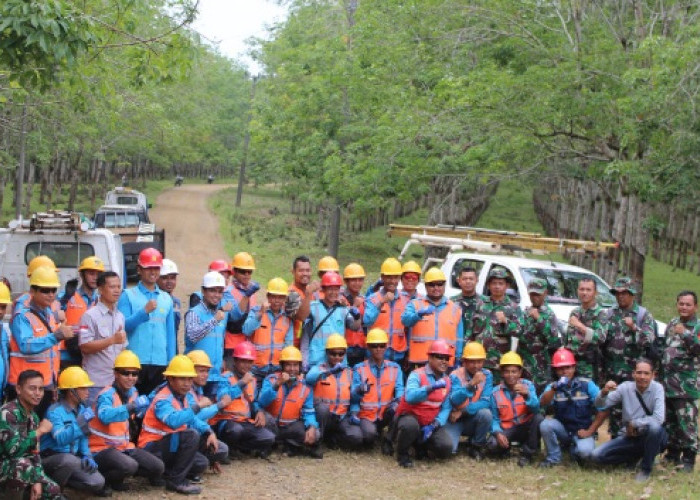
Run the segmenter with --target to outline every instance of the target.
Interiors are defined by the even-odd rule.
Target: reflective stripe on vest
[[[514,401],[505,395],[505,390],[507,390],[503,384],[500,384],[493,394],[498,410],[501,428],[506,429],[525,423],[531,420],[533,415],[526,406],[526,402],[522,395],[516,394]],[[521,379],[518,383],[522,383]]]
[[[155,410],[156,404],[160,401],[168,398],[172,398],[172,404],[176,411],[180,411],[189,407],[187,397],[183,398],[184,405],[182,407],[177,398],[175,398],[167,384],[156,394],[143,419],[143,424],[138,441],[138,447],[142,448],[151,442],[159,440],[167,435],[183,431],[188,427],[184,424],[176,429],[171,428],[157,418],[155,414]]]
[[[359,417],[371,421],[381,420],[387,407],[394,398],[396,382],[398,374],[398,368],[384,361],[380,370],[379,383],[377,383],[377,378],[371,368],[369,361],[365,361],[357,367],[362,382],[368,381],[371,384],[370,391],[364,394],[360,403],[360,408]]]
[[[72,326],[79,325],[82,315],[87,311],[90,306],[85,301],[81,293],[77,291],[75,293],[67,303],[65,312],[67,325]]]
[[[89,446],[93,454],[108,448],[115,448],[119,450],[124,450],[134,448],[134,444],[130,441],[129,422],[130,417],[122,421],[104,424],[97,415],[89,423],[90,433],[89,438]],[[108,391],[112,390],[112,408],[117,408],[123,405],[118,394],[112,387],[106,387],[99,393],[98,397]],[[135,391],[127,402],[127,404],[135,401],[136,397]],[[98,409],[95,407],[95,413],[98,414]]]
[[[279,358],[281,351],[285,346],[285,339],[290,326],[290,320],[285,314],[281,314],[272,321],[267,311],[262,315],[260,327],[252,334],[251,340],[256,349],[256,353],[255,366],[263,367],[269,365],[279,365]]]
[[[397,409],[396,414],[398,416],[405,414],[409,414],[415,416],[421,426],[431,424],[437,416],[444,401],[449,395],[451,388],[451,382],[450,378],[446,376],[446,388],[435,390],[428,394],[428,398],[424,401],[416,404],[411,404],[407,402],[404,395],[401,400]],[[420,380],[420,386],[425,387],[430,385],[425,367],[416,370]]]
[[[345,327],[345,337],[348,347],[353,347],[366,348],[366,335],[362,327],[359,331],[358,331]],[[364,317],[365,308],[365,304],[364,297],[358,297],[363,300],[359,308],[360,318]]]
[[[286,395],[284,385],[281,385],[278,389],[276,398],[267,408],[268,411],[280,426],[286,426],[302,418],[303,406],[310,390],[303,382],[300,378]],[[276,383],[278,377],[274,375],[271,379],[271,383]]]
[[[241,332],[231,332],[227,330],[225,335],[224,344],[224,349],[234,349],[239,344],[247,340],[245,335]],[[230,284],[229,291],[238,305],[240,303],[244,296],[241,290]],[[249,298],[248,307],[248,311],[257,305],[256,295],[254,295]],[[247,311],[241,311],[246,315]]]
[[[352,382],[352,369],[346,368],[338,375],[330,374],[324,378],[320,377],[314,387],[314,402],[327,404],[331,413],[338,415],[345,415],[348,411],[350,403],[350,398]],[[328,368],[327,364],[323,363],[320,368]]]
[[[255,421],[251,417],[251,405],[254,400],[255,379],[244,387],[239,397],[232,399],[231,403],[215,415],[211,420],[212,425],[223,420],[231,420],[237,422],[251,422]],[[233,386],[238,385],[239,379],[235,374],[229,373],[223,373],[224,379],[227,375],[229,383]]]
[[[486,383],[486,378],[482,383],[478,384],[475,392],[472,397],[468,397],[464,402],[454,409],[460,410],[464,410],[469,404],[473,403],[478,402],[480,398]],[[466,378],[466,370],[464,367],[460,367],[460,368],[452,372],[461,382],[462,386],[466,386],[468,382]]]
[[[409,301],[407,296],[400,295],[392,302],[379,305],[383,296],[381,292],[377,292],[369,298],[379,310],[379,314],[375,322],[371,327],[383,329],[389,336],[388,348],[396,352],[405,352],[408,347],[406,335],[406,329],[401,321],[401,317]],[[400,294],[397,290],[395,294]]]
[[[409,361],[413,363],[424,363],[428,361],[428,351],[432,341],[439,338],[444,340],[451,346],[453,353],[449,361],[450,366],[454,365],[454,352],[456,348],[458,333],[458,328],[461,318],[461,308],[456,304],[448,299],[444,307],[418,320],[411,329],[409,352]],[[412,301],[416,311],[432,304],[424,298]]]
[[[25,354],[21,352],[17,343],[14,335],[10,335],[10,366],[8,382],[16,386],[19,374],[26,370],[38,370],[42,375],[45,386],[53,385],[57,382],[59,367],[59,357],[57,344],[45,350],[35,354]],[[32,312],[28,310],[23,313],[29,321],[33,331],[33,338],[43,338],[59,328],[52,315],[49,316],[48,321],[51,331],[47,329],[45,324]]]

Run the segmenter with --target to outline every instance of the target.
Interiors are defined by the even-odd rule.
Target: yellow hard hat
[[[339,272],[339,265],[336,259],[331,256],[325,256],[319,260],[318,267],[318,271],[323,272],[332,271]]]
[[[414,261],[408,261],[403,264],[401,271],[402,275],[404,273],[416,273],[420,276],[422,274],[422,270],[420,266]]]
[[[333,334],[328,337],[325,347],[326,350],[333,349],[347,349],[347,343],[345,339],[342,335],[338,334]]]
[[[0,304],[10,304],[12,303],[11,294],[9,289],[5,283],[0,282]]]
[[[52,259],[44,255],[40,255],[33,258],[29,263],[27,267],[27,276],[30,277],[34,270],[40,267],[47,267],[51,268],[56,269],[55,263]]]
[[[246,270],[256,270],[254,259],[249,253],[245,252],[238,252],[233,258],[231,263],[231,267]]]
[[[387,275],[400,276],[402,273],[402,267],[399,261],[392,257],[393,258],[388,258],[383,261],[380,272],[383,275]]]
[[[344,268],[343,277],[344,279],[361,278],[365,278],[366,274],[363,268],[360,264],[354,263],[350,263]]]
[[[195,366],[202,366],[212,368],[212,365],[209,357],[205,351],[201,350],[193,350],[186,355],[192,361]]]
[[[484,348],[481,343],[475,342],[468,342],[464,347],[462,355],[462,359],[468,359],[475,360],[486,359],[486,353]]]
[[[196,377],[197,375],[192,360],[184,355],[175,355],[172,359],[163,373],[164,376],[181,377]]]
[[[445,275],[441,269],[434,267],[428,270],[425,274],[424,281],[426,283],[439,282],[441,281],[445,283],[446,279]]]
[[[288,346],[281,350],[279,361],[282,362],[294,362],[292,361],[301,362],[302,360],[302,355],[300,351],[296,347],[292,346]]]
[[[32,273],[29,280],[30,286],[56,288],[60,288],[60,282],[57,271],[53,268],[43,266],[35,269]]]
[[[374,328],[369,331],[367,335],[366,342],[368,345],[373,344],[388,344],[389,339],[387,333],[383,329],[379,328]]]
[[[502,355],[500,362],[500,366],[512,365],[516,365],[522,367],[522,360],[520,356],[516,352],[510,351]]]
[[[140,361],[137,355],[133,351],[129,350],[122,350],[115,359],[114,367],[115,369],[130,368],[141,369]]]
[[[287,296],[289,293],[289,288],[287,283],[284,279],[277,277],[270,279],[267,285],[267,293],[275,295],[282,295]]]
[[[71,389],[84,388],[93,386],[94,384],[90,379],[87,373],[80,367],[76,366],[72,366],[65,369],[58,377],[58,388],[62,390]]]
[[[105,268],[104,262],[100,258],[95,256],[91,256],[84,259],[83,260],[78,268],[78,271],[89,270],[94,270],[104,272]]]

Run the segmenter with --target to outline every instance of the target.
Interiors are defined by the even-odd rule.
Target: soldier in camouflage
[[[610,292],[616,297],[617,305],[610,309],[608,313],[606,340],[601,349],[602,353],[604,380],[614,380],[617,384],[631,379],[637,359],[648,356],[655,339],[655,321],[651,314],[644,308],[636,303],[635,296],[637,292],[632,280],[626,276],[617,280]],[[611,412],[609,420],[609,432],[612,437],[617,436],[622,416],[620,408],[616,407]]]
[[[579,281],[577,292],[581,305],[571,312],[568,326],[563,339],[564,346],[573,352],[576,358],[579,376],[591,379],[598,384],[602,378],[599,372],[600,364],[600,347],[605,341],[607,332],[606,328],[607,318],[607,313],[596,301],[597,292],[595,280],[589,278],[583,278]]]
[[[491,299],[484,302],[483,310],[475,314],[483,315],[485,324],[483,331],[475,333],[475,340],[482,343],[487,352],[485,367],[493,372],[494,385],[500,383],[501,379],[499,368],[499,361],[502,355],[507,352],[517,350],[517,344],[522,328],[523,323],[522,312],[518,305],[506,294],[507,288],[511,280],[506,270],[497,266],[488,273],[486,284]]]
[[[551,380],[550,362],[552,354],[562,345],[557,324],[557,319],[553,310],[546,304],[547,288],[547,280],[540,278],[533,278],[528,284],[528,291],[532,305],[526,308],[524,315],[524,325],[519,340],[519,352],[523,359],[525,377],[531,380],[535,385],[539,394]]]
[[[489,298],[476,292],[478,277],[477,271],[471,267],[462,267],[459,272],[458,281],[462,293],[454,296],[452,300],[460,305],[462,312],[462,320],[464,328],[464,342],[473,341],[477,333],[483,332],[486,324],[486,320],[483,314],[485,302],[489,301]]]
[[[19,375],[16,387],[17,399],[0,407],[0,489],[6,495],[15,495],[20,498],[24,496],[33,499],[64,499],[59,486],[44,473],[38,452],[38,440],[42,435],[50,432],[52,427],[50,422],[44,418],[40,423],[34,409],[42,400],[44,393],[44,381],[41,373],[33,370],[26,370]]]
[[[693,472],[698,446],[698,407],[697,400],[700,396],[700,389],[698,382],[697,362],[700,355],[700,325],[697,318],[697,295],[691,291],[681,291],[677,297],[677,308],[679,315],[668,323],[665,333],[665,346],[662,359],[662,379],[666,392],[666,429],[669,436],[669,443],[667,448],[666,461],[676,465],[681,464],[681,453],[684,472]]]

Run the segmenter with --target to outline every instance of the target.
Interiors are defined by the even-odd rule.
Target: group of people
[[[566,449],[574,461],[639,466],[638,481],[648,480],[656,457],[666,449],[665,461],[691,473],[697,451],[698,360],[700,344],[696,293],[684,290],[677,295],[678,315],[659,336],[653,316],[635,301],[636,290],[630,278],[619,278],[612,289],[618,304],[607,311],[596,303],[596,282],[583,278],[578,284],[579,303],[563,332],[547,302],[548,281],[534,277],[527,286],[532,305],[523,311],[509,296],[510,277],[504,268],[490,270],[483,295],[476,293],[477,270],[463,267],[456,279],[463,293],[451,298],[445,297],[446,275],[435,267],[423,273],[418,263],[386,259],[381,266],[379,280],[365,288],[366,271],[357,263],[348,264],[342,271],[334,257],[320,259],[315,280],[309,258],[300,255],[292,264],[292,284],[276,276],[263,291],[253,277],[256,267],[252,255],[238,252],[231,261],[213,260],[203,275],[200,289],[192,292],[181,330],[182,303],[174,295],[179,267],[150,247],[138,255],[139,284],[123,291],[120,277],[95,256],[85,258],[78,269],[81,280],[61,286],[55,264],[47,256],[36,256],[27,266],[30,289],[11,302],[8,284],[0,284],[0,314],[12,317],[2,328],[0,396],[6,403],[0,410],[0,488],[37,498],[61,498],[65,485],[101,496],[129,489],[128,476],[143,475],[153,485],[184,494],[199,494],[203,472],[244,456],[266,458],[276,448],[285,454],[323,458],[324,447],[360,450],[379,446],[384,454],[395,456],[400,467],[412,467],[414,459],[448,458],[464,447],[473,459],[508,456],[515,444],[520,444],[519,466],[533,462],[543,440],[547,450],[538,467],[560,466]],[[595,447],[596,431],[607,420],[612,439]],[[425,296],[416,290],[422,277]]]

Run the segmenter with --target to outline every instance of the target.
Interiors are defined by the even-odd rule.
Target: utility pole
[[[252,116],[252,110],[254,101],[256,85],[258,79],[258,75],[254,75],[252,81],[251,92],[246,127],[246,133],[244,139],[244,146],[243,157],[239,172],[235,207],[241,207],[243,187],[245,177],[245,173],[247,162],[250,138],[250,124]]]

